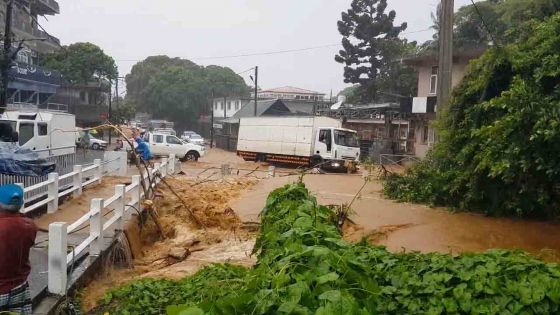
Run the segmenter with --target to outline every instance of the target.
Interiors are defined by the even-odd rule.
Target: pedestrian
[[[22,206],[24,193],[22,187],[12,184],[0,186],[0,313],[5,312],[11,312],[17,314],[31,314],[32,310],[32,303],[29,286],[27,280],[31,271],[31,267],[29,258],[30,250],[34,244],[37,232],[37,228],[31,219],[27,218],[19,213]]]
[[[140,156],[141,160],[148,161],[152,158],[149,146],[142,138],[139,137],[135,139],[135,140],[137,144],[136,151]]]

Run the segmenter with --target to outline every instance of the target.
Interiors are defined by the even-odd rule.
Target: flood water
[[[395,252],[406,251],[435,252],[446,253],[479,252],[497,248],[512,249],[522,249],[550,260],[560,260],[560,224],[556,222],[546,222],[486,217],[482,215],[466,213],[452,213],[443,209],[435,209],[420,205],[393,202],[382,197],[380,191],[382,185],[378,182],[369,182],[352,207],[356,213],[351,217],[361,228],[347,238],[357,240],[366,235],[375,234],[375,243],[386,246],[390,250]],[[307,186],[317,197],[320,203],[338,205],[350,202],[363,184],[363,179],[359,176],[337,175],[307,175],[304,180]],[[265,199],[270,191],[287,183],[295,181],[293,176],[262,181],[251,190],[245,193],[234,205],[233,209],[246,221],[258,221],[258,214],[264,205]]]

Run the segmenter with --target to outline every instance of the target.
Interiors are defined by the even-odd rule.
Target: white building
[[[293,87],[287,86],[286,87],[274,88],[275,89],[262,90],[258,91],[258,98],[263,99],[281,99],[290,100],[319,101],[323,101],[325,97],[324,93]]]
[[[243,106],[250,101],[245,99],[240,98],[230,97],[228,98],[218,98],[214,99],[213,104],[213,114],[214,118],[229,118],[235,115]]]

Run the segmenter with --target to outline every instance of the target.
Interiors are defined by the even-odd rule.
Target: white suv
[[[204,146],[189,143],[185,143],[175,136],[161,133],[149,133],[149,143],[151,154],[155,156],[169,156],[170,154],[174,154],[182,161],[196,161],[205,154],[205,150]]]

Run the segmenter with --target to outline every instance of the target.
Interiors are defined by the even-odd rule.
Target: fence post
[[[95,256],[100,255],[102,251],[104,242],[103,233],[102,211],[103,207],[104,200],[100,198],[96,198],[91,200],[91,205],[90,212],[91,210],[90,227],[90,236],[94,239],[90,246],[90,255]]]
[[[62,295],[66,294],[67,282],[67,224],[62,222],[57,222],[49,224],[48,255],[48,291],[53,294]]]
[[[161,171],[161,165],[163,164],[159,163],[155,163],[154,166],[155,173],[156,172]],[[152,179],[154,183],[154,185],[159,183],[160,182],[160,178],[154,176]]]
[[[139,175],[133,175],[132,178],[131,184],[135,187],[131,190],[132,200],[132,205],[139,207],[141,199],[141,188],[142,190],[141,181],[141,176]]]
[[[50,182],[48,185],[48,197],[50,200],[47,205],[47,209],[48,213],[54,213],[56,212],[58,208],[59,190],[59,177],[58,173],[51,173],[48,175],[48,179]]]
[[[167,172],[169,163],[169,159],[167,158],[163,158],[162,161],[162,166],[160,172],[163,178],[165,178],[167,176]]]
[[[96,165],[95,172],[95,177],[97,181],[98,184],[100,184],[102,179],[103,173],[102,165],[101,162],[102,162],[101,159],[95,159],[94,162],[95,167]]]
[[[20,213],[24,213],[25,209],[25,191],[24,191],[23,200],[23,205],[20,210]],[[26,190],[25,189],[25,185],[22,183],[15,183],[15,185],[18,185],[22,190]]]
[[[73,176],[73,186],[75,189],[72,196],[77,197],[81,195],[83,191],[83,176],[82,169],[83,169],[81,165],[75,165],[73,168],[73,172],[75,173]]]
[[[268,171],[268,177],[272,177],[271,178],[275,177],[275,166],[269,166]]]
[[[123,231],[124,229],[125,200],[126,186],[121,184],[115,186],[115,194],[120,197],[116,200],[115,207],[115,214],[117,217],[116,225],[115,229]]]
[[[175,164],[176,158],[175,154],[171,154],[169,157],[168,171],[167,173],[172,175],[175,174]]]

